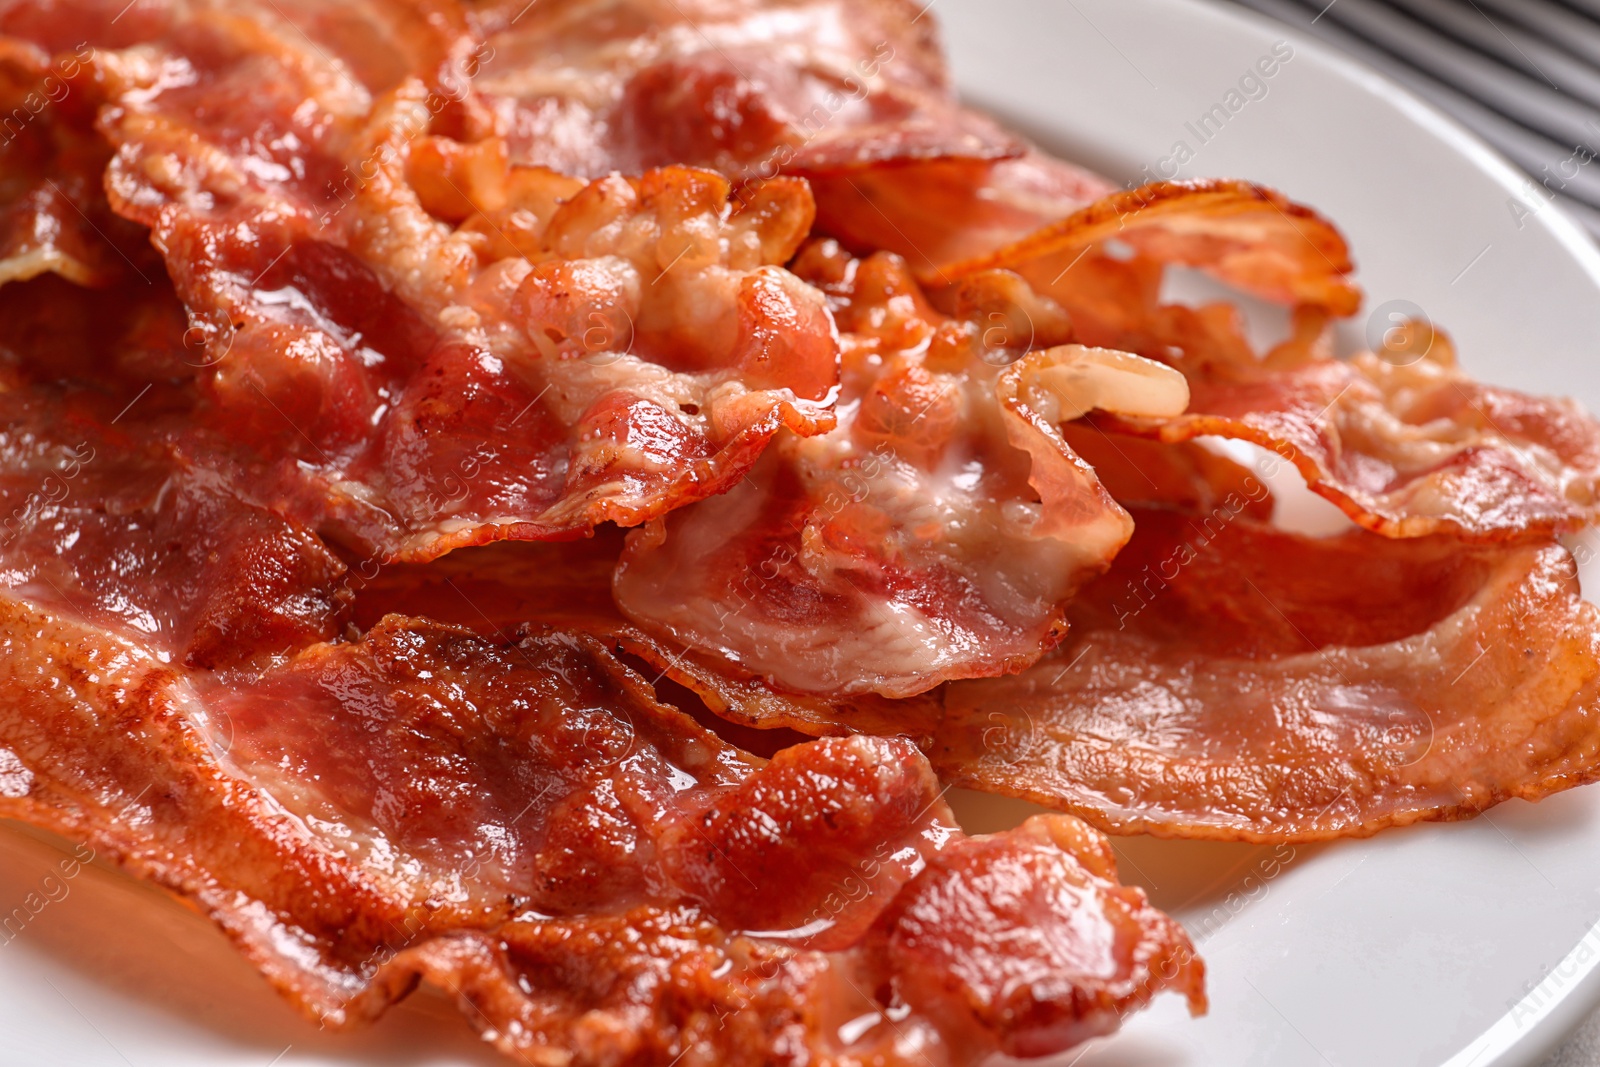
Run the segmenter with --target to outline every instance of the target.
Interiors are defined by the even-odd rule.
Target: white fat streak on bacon
[[[1574,559],[1556,544],[1475,546],[1447,538],[1384,539],[1360,530],[1320,540],[1255,526],[1246,518],[1201,523],[1178,514],[1141,512],[1135,541],[1109,574],[1085,591],[1073,611],[1070,641],[1020,676],[960,682],[945,693],[945,719],[930,752],[942,772],[960,783],[1072,811],[1113,832],[1249,841],[1315,840],[1365,834],[1422,820],[1466,818],[1513,796],[1533,800],[1594,778],[1600,738],[1594,723],[1600,686],[1600,642],[1596,609],[1579,597]]]
[[[875,161],[907,162],[926,157],[1006,156],[1017,151],[1017,142],[986,117],[956,104],[932,36],[932,17],[907,0],[855,3],[826,0],[735,5],[699,0],[664,5],[656,0],[597,3],[586,0],[545,0],[536,8],[519,10],[516,4],[483,4],[477,10],[494,56],[485,64],[479,83],[521,158],[589,176],[674,162],[711,166],[733,176],[769,179],[780,171],[795,172],[814,159],[830,169],[853,168]]]
[[[1132,523],[1063,440],[1055,424],[1097,407],[1176,414],[1187,404],[1187,386],[1177,371],[1129,354],[1067,345],[1029,354],[1000,372],[967,353],[948,371],[928,346],[931,328],[910,331],[919,341],[902,352],[868,356],[878,322],[848,342],[862,353],[848,366],[838,429],[809,439],[782,441],[744,484],[633,538],[614,583],[619,605],[632,620],[669,642],[715,655],[781,690],[822,696],[869,692],[898,698],[926,691],[944,680],[1002,672],[1036,659],[1074,588],[1104,568],[1132,532]],[[887,438],[862,413],[880,389],[897,390],[895,428]],[[913,307],[908,295],[888,298],[887,309]]]
[[[336,58],[316,69],[320,50],[275,14],[253,10],[252,18],[213,16],[208,28],[307,94],[293,121],[321,131],[307,153],[353,177],[335,203],[287,178],[280,164],[211,140],[187,115],[164,112],[163,92],[195,83],[186,59],[151,45],[105,56],[115,106],[108,127],[123,147],[113,183],[119,208],[157,226],[159,242],[171,226],[191,239],[212,225],[236,234],[251,226],[261,233],[261,261],[215,270],[180,285],[209,338],[208,374],[233,404],[254,404],[300,431],[288,447],[307,453],[294,475],[302,507],[325,508],[361,549],[421,558],[494,537],[564,536],[609,518],[628,525],[713,491],[740,474],[780,425],[804,434],[829,426],[837,342],[822,296],[778,267],[810,222],[803,188],[778,188],[793,203],[784,213],[735,212],[721,177],[682,171],[651,186],[611,176],[589,189],[553,174],[529,204],[495,186],[493,141],[450,150],[479,153],[475,181],[446,173],[431,179],[474,201],[472,226],[432,215],[411,183],[414,151],[441,142],[429,132],[441,94],[414,77],[368,98]],[[379,365],[317,310],[319,294],[261,290],[278,241],[341,246],[349,251],[463,359],[493,353],[484,373],[517,401],[492,433],[554,439],[520,501],[456,502],[431,482],[472,485],[454,472],[457,458],[441,450],[438,471],[413,458],[428,442],[409,428],[416,409],[392,402],[398,386],[349,364]],[[305,423],[329,410],[347,411],[352,389],[366,389],[377,441],[392,422],[406,442],[408,468],[355,474],[333,441]],[[524,297],[530,273],[554,265],[562,299],[589,300],[609,337],[586,327],[557,352]],[[506,251],[506,229],[492,217],[494,194],[533,240]],[[453,441],[455,451],[498,447],[497,441]],[[326,431],[348,439],[359,427],[348,425]],[[294,132],[266,130],[282,146]]]
[[[953,1065],[994,1050],[1045,1052],[1108,1030],[1166,985],[1202,1008],[1201,970],[1184,936],[1136,891],[1117,886],[1105,842],[1070,819],[1036,820],[1013,834],[969,840],[956,829],[928,770],[909,744],[857,737],[793,748],[764,768],[650,699],[647,687],[586,638],[531,634],[508,648],[426,621],[389,618],[360,646],[311,646],[294,662],[255,678],[227,678],[165,667],[134,643],[10,596],[0,597],[0,686],[11,695],[0,712],[0,811],[91,842],[100,853],[196,902],[285,995],[328,1026],[372,1019],[423,976],[460,995],[486,1037],[515,1057],[558,1046],[584,1067],[639,1053],[667,1063],[692,1049],[726,1064],[769,1064],[778,1051],[826,1067],[862,1062]],[[992,977],[1046,965],[1059,980],[1024,992]],[[507,746],[529,750],[514,777],[489,766]],[[951,910],[979,906],[992,921],[966,931]],[[587,865],[573,832],[616,862]],[[641,866],[649,871],[608,895],[606,879]],[[367,718],[384,703],[399,720],[374,733]],[[593,878],[602,890],[573,897],[566,884]],[[727,1013],[736,1024],[707,1031],[698,1021]],[[340,802],[374,790],[369,812]],[[519,811],[506,804],[537,785],[549,780]],[[841,841],[880,843],[857,856]]]
[[[1390,537],[1412,537],[1444,533],[1479,542],[1536,541],[1580,528],[1600,512],[1600,424],[1572,400],[1541,398],[1473,381],[1457,367],[1447,339],[1416,323],[1427,347],[1417,351],[1360,355],[1348,361],[1313,358],[1272,370],[1227,364],[1186,368],[1195,382],[1195,409],[1176,418],[1128,420],[1119,427],[1173,443],[1205,435],[1241,438],[1272,449],[1296,468],[1314,491],[1337,505],[1357,524]]]

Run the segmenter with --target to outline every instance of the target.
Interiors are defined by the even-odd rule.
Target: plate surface
[[[1273,185],[1335,218],[1353,242],[1372,310],[1402,300],[1452,331],[1468,367],[1483,378],[1534,391],[1573,394],[1600,411],[1600,370],[1589,354],[1600,333],[1600,253],[1470,136],[1381,80],[1282,29],[1240,12],[1180,0],[935,0],[963,91],[1055,149],[1126,181],[1149,174],[1193,176],[1244,176]],[[1169,996],[1115,1038],[1058,1061],[1090,1067],[1521,1067],[1535,1063],[1600,1000],[1600,790],[1581,790],[1535,805],[1511,803],[1472,823],[1420,827],[1333,846],[1272,848],[1130,840],[1120,845],[1124,874],[1190,925],[1210,965],[1213,1013],[1195,1022]],[[319,1034],[273,995],[207,922],[162,895],[94,865],[61,879],[62,843],[9,828],[0,833],[0,916],[31,899],[45,903],[15,935],[0,931],[0,1062],[93,1067],[249,1067],[387,1064],[421,1067],[499,1064],[443,1001],[422,993],[403,1004],[375,1029],[356,1035]],[[1014,822],[1022,808],[966,796],[957,805],[975,831]],[[1236,88],[1244,104],[1204,140],[1189,127]],[[1259,89],[1239,83],[1281,40],[1294,52]]]

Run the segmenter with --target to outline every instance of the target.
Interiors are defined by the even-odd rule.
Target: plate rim
[[[1230,0],[1122,0],[1126,3],[1161,3],[1188,8],[1212,18],[1288,35],[1297,53],[1302,49],[1352,82],[1393,101],[1406,116],[1460,152],[1512,196],[1520,195],[1533,179],[1467,126],[1402,84],[1300,28]],[[1600,291],[1600,244],[1555,201],[1532,214],[1531,218],[1550,232]]]

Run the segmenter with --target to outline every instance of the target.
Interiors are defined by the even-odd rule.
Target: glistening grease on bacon
[[[345,565],[307,528],[243,497],[233,484],[238,472],[199,464],[175,447],[168,433],[173,420],[158,409],[174,399],[140,396],[154,418],[116,418],[128,398],[38,386],[0,394],[0,578],[5,586],[141,644],[160,661],[217,669],[269,661],[340,633],[350,602]]]
[[[1079,339],[1168,361],[1189,379],[1192,403],[1183,415],[1160,419],[1096,418],[1095,425],[1173,443],[1209,436],[1241,439],[1271,449],[1294,464],[1313,490],[1341,507],[1356,523],[1390,537],[1410,537],[1442,532],[1482,541],[1539,540],[1589,524],[1600,499],[1600,425],[1570,401],[1544,399],[1474,382],[1459,370],[1449,338],[1425,322],[1386,333],[1381,350],[1349,361],[1332,359],[1326,329],[1331,319],[1353,313],[1359,294],[1349,282],[1350,256],[1342,238],[1327,220],[1271,191],[1240,182],[1160,183],[1115,195],[992,255],[943,268],[944,277],[962,277],[1000,265],[1015,269],[1069,312]],[[1173,265],[1202,269],[1239,289],[1293,307],[1292,332],[1280,343],[1259,356],[1246,339],[1239,309],[1219,301],[1197,308],[1161,302],[1162,280]]]
[[[1167,182],[1127,191],[1041,152],[955,100],[926,7],[911,0],[73,0],[0,1],[0,533],[0,813],[62,832],[196,904],[296,1005],[333,1026],[370,1020],[424,979],[454,994],[485,1037],[511,1056],[549,1065],[964,1065],[1052,1053],[1109,1031],[1164,989],[1204,1009],[1203,970],[1182,930],[1118,880],[1105,841],[1073,815],[1114,831],[1245,840],[1316,840],[1477,811],[1590,781],[1600,766],[1600,627],[1555,536],[1595,518],[1600,429],[1577,407],[1471,383],[1441,333],[1415,324],[1377,354],[1335,361],[1328,326],[1358,307],[1348,248],[1332,223],[1270,190],[1238,181]],[[1320,541],[1273,530],[1267,486],[1201,439],[1218,434],[1269,447],[1367,529]],[[1290,309],[1289,336],[1258,354],[1234,305],[1163,303],[1170,268],[1192,268]],[[967,837],[941,799],[956,782],[1065,809],[1000,835]]]
[[[356,643],[310,646],[280,666],[241,674],[186,673],[111,632],[8,596],[0,604],[5,700],[0,740],[11,767],[0,811],[92,842],[99,853],[192,899],[302,1009],[334,1026],[371,1018],[425,977],[459,996],[469,1017],[505,1052],[534,1056],[560,1049],[564,1062],[861,1063],[964,1063],[989,1052],[1047,1053],[1116,1027],[1122,1013],[1170,986],[1201,1008],[1200,967],[1180,929],[1115,880],[1104,841],[1071,819],[1040,819],[1006,835],[968,839],[954,826],[929,767],[908,743],[856,737],[788,748],[769,765],[739,753],[652,698],[647,687],[589,638],[531,631],[512,644],[490,642],[453,627],[391,615]]]
[[[477,84],[506,129],[513,158],[591,177],[679,162],[711,167],[728,174],[746,196],[783,174],[808,177],[817,200],[819,229],[858,252],[893,251],[919,272],[997,250],[1113,191],[1109,181],[1048,155],[956,100],[926,6],[909,0],[764,0],[752,3],[544,0],[535,8],[506,0],[472,5],[490,53]]]
[[[827,428],[837,372],[836,339],[821,296],[779,267],[809,229],[813,210],[805,185],[789,181],[734,203],[722,175],[676,167],[585,183],[547,171],[509,165],[499,140],[455,141],[471,132],[476,98],[449,79],[462,44],[447,35],[438,43],[440,72],[366,85],[305,34],[334,30],[308,15],[301,26],[267,5],[247,13],[208,9],[138,50],[100,50],[94,61],[105,98],[101,124],[118,150],[106,179],[115,211],[149,227],[191,316],[200,354],[195,371],[210,405],[197,417],[233,436],[265,478],[273,501],[361,554],[423,559],[487,539],[575,537],[602,520],[632,525],[737,482],[780,427],[804,434]]]
[[[810,696],[915,696],[948,679],[1004,673],[1027,665],[1058,638],[1063,606],[1078,586],[1105,567],[1132,532],[1128,519],[1060,436],[1057,425],[1097,408],[1152,414],[1181,412],[1188,398],[1181,375],[1159,364],[1122,353],[1056,343],[1071,335],[1058,309],[1034,296],[1020,278],[1000,271],[977,279],[952,296],[954,317],[933,310],[896,256],[855,259],[829,241],[808,249],[795,268],[828,291],[846,348],[839,427],[826,435],[780,440],[745,481],[724,495],[633,534],[614,581],[618,604],[630,619],[665,642],[725,658],[725,672],[761,678],[775,689]],[[1015,313],[1002,329],[992,328],[984,314],[1000,306]]]
[[[1361,835],[1422,820],[1468,817],[1510,797],[1535,799],[1594,779],[1600,768],[1600,612],[1578,597],[1576,566],[1567,551],[1554,543],[1474,547],[1448,537],[1388,540],[1360,530],[1321,541],[1234,519],[1138,511],[1136,537],[1107,574],[1072,603],[1070,640],[1035,667],[1014,677],[960,683],[945,690],[945,718],[930,754],[943,775],[968,786],[1019,796],[1078,814],[1111,831],[1234,840],[1310,840]]]

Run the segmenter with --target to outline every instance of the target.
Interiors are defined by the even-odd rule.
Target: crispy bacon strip
[[[260,676],[184,675],[131,643],[10,597],[0,601],[5,647],[0,745],[8,770],[0,811],[91,842],[105,856],[192,899],[301,1008],[335,1026],[373,1018],[423,976],[456,993],[487,1037],[514,1056],[557,1050],[573,1064],[668,1063],[685,1054],[727,1063],[965,1062],[988,1051],[1048,1052],[1116,1027],[1122,1013],[1171,986],[1202,1007],[1199,966],[1181,932],[1133,890],[1116,886],[1105,842],[1073,821],[1040,819],[1011,834],[968,840],[954,827],[931,772],[908,743],[857,738],[793,747],[763,767],[654,701],[645,685],[590,639],[534,632],[507,646],[453,628],[391,616],[357,644],[317,645]]]
[[[1541,398],[1473,381],[1458,368],[1447,339],[1418,323],[1419,346],[1382,355],[1364,354],[1350,361],[1309,360],[1296,367],[1267,371],[1251,365],[1212,363],[1188,375],[1194,397],[1190,412],[1171,420],[1113,420],[1106,427],[1174,443],[1208,435],[1247,440],[1270,449],[1294,464],[1313,490],[1341,507],[1357,524],[1393,538],[1445,533],[1476,541],[1537,541],[1590,524],[1600,512],[1600,425],[1572,400]]]
[[[748,206],[730,205],[726,180],[709,172],[670,168],[629,181],[613,176],[581,188],[546,217],[539,250],[485,251],[492,263],[467,294],[490,347],[526,380],[524,405],[542,437],[533,457],[473,462],[484,438],[506,433],[523,413],[505,404],[453,416],[454,396],[471,394],[418,376],[416,411],[403,399],[393,432],[405,475],[458,482],[463,505],[450,505],[406,555],[424,559],[446,548],[501,537],[549,537],[584,530],[603,520],[632,526],[688,502],[719,493],[740,479],[779,428],[806,435],[831,427],[839,355],[823,297],[775,265],[788,258],[810,223],[811,205],[803,185],[788,182]],[[529,479],[525,490],[500,489],[500,499],[482,500],[482,494],[504,480]],[[526,224],[529,213],[513,188],[505,205]],[[462,454],[453,471],[439,462],[441,452]],[[482,237],[469,221],[459,233],[465,239]],[[475,203],[492,195],[473,184]],[[479,514],[456,516],[470,504]],[[492,225],[498,242],[508,231]]]
[[[1600,613],[1579,598],[1574,560],[1560,546],[1473,547],[1447,537],[1392,541],[1359,531],[1323,541],[1282,533],[1221,511],[1201,520],[1174,513],[1138,512],[1136,537],[1110,571],[1074,602],[1069,642],[1021,676],[953,684],[945,694],[946,717],[930,756],[946,779],[1071,811],[1115,832],[1254,841],[1305,840],[1364,835],[1421,820],[1469,817],[1512,796],[1533,799],[1594,779],[1600,747],[1595,711],[1600,694]]]
[[[102,287],[137,274],[110,235],[135,248],[131,227],[112,216],[100,187],[100,176],[109,158],[109,149],[93,130],[93,91],[84,75],[93,50],[84,43],[58,57],[34,43],[0,37],[0,285],[52,272],[81,285]]]
[[[368,556],[423,558],[488,539],[570,537],[604,520],[636,523],[736,482],[780,427],[807,434],[825,428],[837,370],[835,342],[822,297],[777,267],[809,228],[812,208],[804,187],[789,181],[734,206],[722,177],[678,168],[583,186],[549,173],[491,171],[498,141],[471,146],[443,135],[474,136],[474,96],[460,84],[472,45],[459,18],[392,5],[355,6],[328,15],[315,5],[248,4],[201,8],[177,21],[150,16],[94,53],[94,102],[117,153],[106,179],[115,211],[149,228],[190,313],[194,368],[209,402],[197,419],[232,440],[239,463],[273,468],[253,478],[259,498]],[[45,41],[54,26],[18,19],[18,29]],[[507,209],[513,228],[495,225],[485,211]],[[456,165],[464,155],[479,161],[469,176]]]
[[[712,167],[755,191],[782,173],[810,178],[819,206],[818,227],[863,254],[882,249],[902,254],[918,272],[999,249],[1113,191],[1109,182],[1048,156],[956,101],[936,38],[935,13],[909,0],[758,2],[733,6],[697,0],[664,5],[643,0],[620,4],[578,0],[542,2],[536,9],[508,1],[474,5],[489,54],[477,81],[507,132],[514,158],[590,177],[681,162]]]
[[[1383,352],[1344,362],[1332,359],[1324,336],[1329,317],[1353,312],[1358,294],[1346,281],[1349,257],[1335,229],[1312,213],[1269,191],[1239,183],[1162,183],[1107,199],[1001,253],[945,269],[949,277],[1002,264],[1014,267],[1067,310],[1080,339],[1168,361],[1183,371],[1191,386],[1191,408],[1179,417],[1158,419],[1094,418],[1093,425],[1175,443],[1206,436],[1238,438],[1269,448],[1297,467],[1312,489],[1339,505],[1357,524],[1395,538],[1446,532],[1478,541],[1541,540],[1592,522],[1600,496],[1600,426],[1570,401],[1545,400],[1473,382],[1457,369],[1450,341],[1427,324],[1412,323],[1385,336]],[[1163,271],[1172,264],[1199,267],[1255,295],[1296,305],[1291,336],[1259,358],[1244,337],[1238,310],[1224,303],[1193,308],[1159,303]],[[1107,250],[1112,239],[1135,252],[1131,258]]]
[[[831,172],[949,157],[992,160],[1017,155],[1022,145],[985,116],[954,103],[931,17],[910,0],[760,2],[731,5],[708,0],[655,1],[545,0],[534,8],[501,0],[472,5],[488,50],[477,85],[508,130],[515,158],[590,177],[680,163],[716,168],[732,177],[770,179],[780,172]]]
[[[941,267],[938,278],[954,280],[988,269],[1016,269],[1057,299],[1082,288],[1103,262],[1092,261],[1075,277],[1079,259],[1113,238],[1151,261],[1199,268],[1246,292],[1281,303],[1316,305],[1335,315],[1350,315],[1359,307],[1360,291],[1347,279],[1353,268],[1343,236],[1325,218],[1265,187],[1233,180],[1159,182],[1107,196],[1015,243],[986,255]]]
[[[968,317],[949,319],[930,308],[895,257],[854,261],[830,244],[817,245],[797,267],[829,288],[848,348],[841,427],[828,435],[782,441],[739,487],[632,536],[613,587],[624,614],[665,643],[723,657],[734,674],[760,678],[781,690],[834,698],[867,692],[898,698],[924,692],[945,679],[1003,673],[1028,664],[1058,636],[1063,603],[1084,580],[1104,567],[1130,533],[1126,517],[1055,429],[1093,407],[1180,411],[1187,400],[1181,377],[1156,363],[1119,353],[1066,345],[1044,347],[1064,331],[1058,310],[1036,300],[1015,275],[990,275],[951,297]],[[1022,321],[988,329],[982,312],[1003,306]]]

